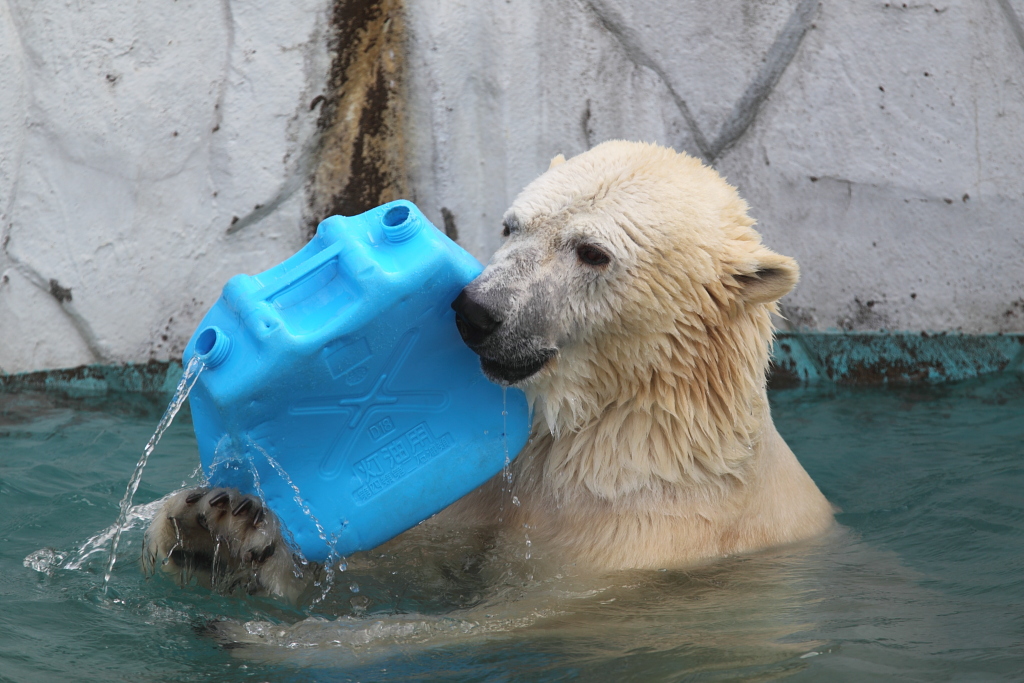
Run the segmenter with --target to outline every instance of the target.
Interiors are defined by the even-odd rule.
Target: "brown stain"
[[[767,386],[768,390],[779,390],[799,387],[805,385],[800,376],[796,363],[791,359],[785,359],[771,358],[766,376]]]
[[[330,215],[356,215],[383,203],[406,196],[409,188],[405,132],[405,34],[404,3],[400,0],[336,0],[331,17],[332,31],[331,47],[334,57],[320,111],[320,156],[311,181],[307,236],[312,237],[319,222]]]
[[[826,367],[826,373],[829,378],[840,384],[865,386],[885,384],[898,384],[924,382],[929,380],[929,369],[935,372],[937,377],[945,378],[946,370],[942,363],[935,361],[916,364],[890,360],[884,360],[871,363],[851,363],[842,375],[837,375],[832,367]]]
[[[769,364],[766,374],[767,387],[771,390],[792,388],[804,385],[804,381],[801,377],[798,364],[792,357],[792,343],[783,339],[777,339],[776,344],[780,353],[773,355],[769,358]]]
[[[442,216],[445,234],[452,240],[458,242],[459,236],[454,213],[446,207],[441,207],[440,212]]]

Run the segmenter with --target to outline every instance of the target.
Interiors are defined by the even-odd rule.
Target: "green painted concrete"
[[[774,387],[828,381],[844,384],[868,384],[954,381],[1002,371],[1024,371],[1024,334],[983,335],[899,333],[804,333],[780,332],[775,342],[770,382]],[[181,377],[182,368],[179,362],[152,362],[119,366],[88,365],[75,368],[14,374],[0,374],[0,392],[34,391],[55,391],[73,395],[101,395],[112,392],[151,393],[171,394]]]
[[[779,332],[773,354],[772,383],[811,383],[824,380],[845,384],[866,384],[954,381],[1006,370],[1019,370],[1024,364],[1024,334],[979,335],[908,333],[803,333]]]
[[[182,373],[182,365],[177,362],[154,362],[144,364],[115,365],[87,365],[74,368],[11,374],[0,374],[0,392],[34,391],[55,391],[77,396],[90,395],[101,395],[112,392],[149,393],[173,393]]]

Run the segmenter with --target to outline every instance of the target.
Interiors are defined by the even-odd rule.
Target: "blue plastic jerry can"
[[[498,473],[525,445],[529,431],[528,405],[522,391],[489,383],[479,368],[479,358],[460,340],[450,303],[483,268],[473,257],[437,230],[411,202],[395,201],[354,217],[331,217],[322,222],[310,243],[284,262],[256,276],[238,275],[230,280],[184,350],[186,363],[196,354],[206,363],[189,397],[202,466],[211,485],[229,486],[260,495],[282,521],[305,558],[318,561],[374,547],[434,514]]]

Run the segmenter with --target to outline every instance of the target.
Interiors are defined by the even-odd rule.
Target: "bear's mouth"
[[[555,349],[545,349],[528,359],[517,359],[512,362],[489,358],[481,355],[481,368],[487,378],[496,383],[507,385],[515,384],[529,378],[541,370],[556,353]]]

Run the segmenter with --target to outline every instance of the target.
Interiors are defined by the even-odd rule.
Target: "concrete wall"
[[[799,259],[804,279],[783,306],[793,327],[817,330],[954,330],[972,333],[1024,332],[1024,31],[1024,0],[945,0],[939,3],[824,0],[729,0],[715,3],[624,0],[489,0],[460,4],[423,0],[413,5],[410,81],[417,128],[415,177],[421,203],[439,219],[442,205],[453,215],[466,247],[483,258],[497,246],[500,215],[512,197],[558,153],[575,154],[612,137],[654,141],[703,157],[723,173],[747,199],[769,246]]]
[[[319,0],[203,3],[194,1],[79,6],[7,0],[0,16],[0,372],[174,358],[230,274],[260,271],[295,251],[324,214],[355,210],[406,194],[482,260],[498,245],[500,216],[515,194],[559,152],[570,156],[611,137],[655,141],[703,157],[740,188],[770,246],[801,261],[803,281],[784,306],[793,328],[1024,333],[1024,0],[951,0],[937,4],[800,0],[647,2],[639,0],[407,0]]]
[[[305,188],[316,158],[317,114],[308,104],[321,91],[329,66],[323,0],[212,2],[42,3],[29,0],[0,2],[0,371],[12,372],[93,363],[165,359],[177,354],[230,275],[267,268],[302,247]]]

